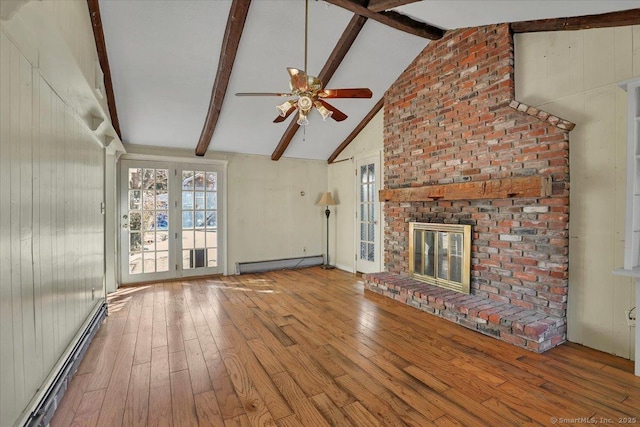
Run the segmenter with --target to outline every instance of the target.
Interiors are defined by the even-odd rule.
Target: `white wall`
[[[358,135],[329,167],[328,178],[328,187],[336,199],[338,205],[333,207],[330,222],[331,243],[330,250],[333,260],[338,267],[348,271],[354,271],[355,265],[355,205],[356,201],[355,186],[355,158],[362,157],[380,152],[383,148],[383,125],[384,109],[381,109]]]
[[[94,307],[104,299],[103,278],[103,218],[100,208],[103,195],[104,150],[98,140],[67,101],[60,98],[61,87],[52,88],[48,75],[32,63],[42,58],[37,45],[29,45],[22,39],[23,51],[10,39],[9,30],[3,25],[0,37],[0,323],[0,425],[7,426],[13,425],[38,391]],[[86,2],[65,5],[74,13],[86,13],[77,20],[89,20]],[[90,26],[81,25],[74,30],[77,37],[92,37]],[[74,28],[75,19],[70,18],[64,25]],[[96,58],[94,51],[82,53]],[[15,17],[24,19],[20,10]]]
[[[634,306],[634,286],[631,279],[613,276],[610,271],[623,265],[626,151],[626,93],[616,86],[618,82],[640,75],[640,26],[559,32],[520,34],[515,36],[516,98],[523,103],[532,105],[576,123],[576,128],[570,133],[570,171],[571,175],[570,210],[570,265],[568,311],[568,337],[571,341],[628,358],[633,358],[633,330],[626,325],[624,311]]]
[[[327,164],[323,161],[283,158],[275,162],[267,156],[246,155],[231,153],[209,153],[204,158],[227,160],[227,264],[229,275],[235,272],[237,262],[260,261],[320,254],[325,253],[324,208],[315,204],[326,189],[327,177]],[[134,154],[172,156],[177,161],[188,162],[194,158],[193,151],[150,147],[135,145],[126,145],[127,153]]]

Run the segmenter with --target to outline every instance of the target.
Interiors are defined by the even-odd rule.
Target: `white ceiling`
[[[123,143],[195,150],[203,126],[215,76],[231,0],[100,0],[101,14]],[[278,144],[291,119],[279,124],[271,123],[277,114],[274,107],[283,101],[275,97],[234,97],[235,92],[276,92],[289,90],[286,67],[304,68],[304,0],[252,0],[223,107],[209,149],[215,151],[270,155]],[[315,110],[310,116],[310,124],[300,129],[283,157],[326,160],[383,95],[388,88],[429,41],[368,20],[352,47],[330,82],[324,84],[329,88],[368,87],[373,91],[373,99],[337,99],[330,102],[348,115],[348,119],[340,123],[330,120],[323,122]],[[595,14],[640,7],[640,0],[511,0],[425,0],[394,9],[418,20],[446,29],[537,19]],[[320,1],[311,1],[309,7],[308,71],[315,76],[319,73],[353,14],[339,7]]]

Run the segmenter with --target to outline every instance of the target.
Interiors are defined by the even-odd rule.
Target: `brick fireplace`
[[[443,39],[430,43],[390,88],[385,97],[384,136],[384,190],[380,195],[403,191],[402,197],[390,197],[384,206],[385,227],[384,242],[386,272],[366,275],[366,288],[479,331],[536,352],[542,352],[565,341],[568,273],[569,157],[569,133],[574,124],[514,100],[514,47],[508,24],[448,31]],[[416,281],[408,277],[409,251],[408,244],[409,224],[413,221],[472,225],[471,295],[464,295]],[[542,193],[515,190],[485,191],[492,187],[508,188],[515,182],[541,183]],[[474,186],[483,190],[465,198],[466,190]]]

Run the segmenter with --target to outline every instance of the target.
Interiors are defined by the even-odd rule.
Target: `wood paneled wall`
[[[103,197],[104,151],[89,130],[52,89],[4,32],[0,33],[0,426],[11,426],[33,398],[92,310],[103,298],[104,257],[103,218],[100,207]]]
[[[634,358],[634,331],[627,326],[624,312],[634,306],[634,286],[631,279],[612,275],[612,270],[623,266],[626,162],[626,94],[617,84],[640,74],[640,26],[575,31],[522,34],[515,35],[515,67],[516,99],[576,123],[570,137],[570,171],[571,175],[568,318],[568,340],[627,358]]]

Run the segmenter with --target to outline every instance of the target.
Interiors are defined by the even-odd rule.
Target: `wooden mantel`
[[[488,199],[520,198],[527,197],[547,197],[551,195],[552,189],[552,181],[550,176],[537,176],[533,177],[512,177],[494,180],[445,184],[393,189],[384,189],[379,191],[379,200],[386,202],[417,202],[445,200],[465,200]]]

